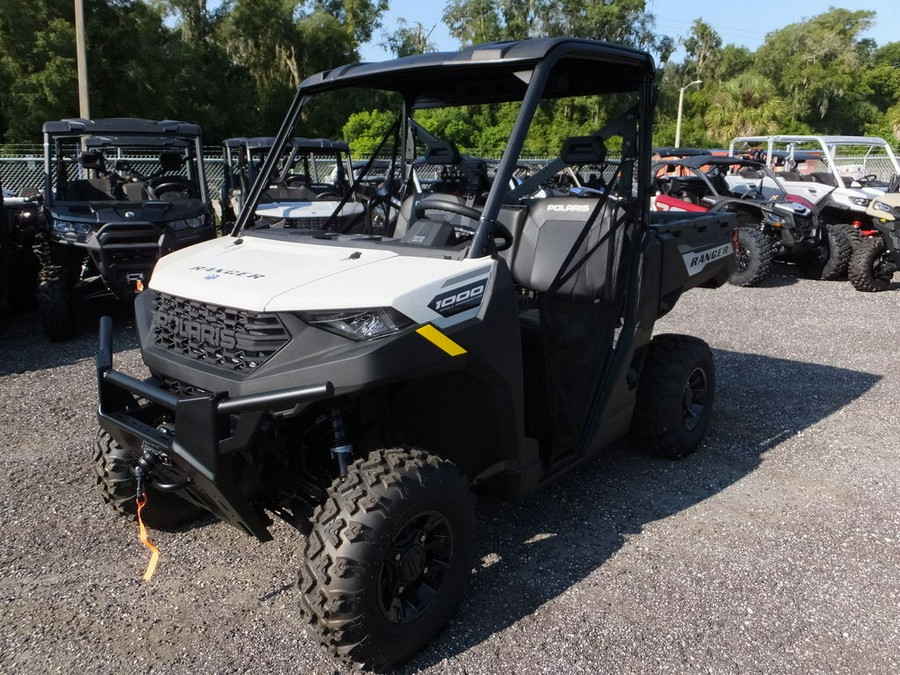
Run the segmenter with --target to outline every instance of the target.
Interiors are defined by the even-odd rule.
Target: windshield
[[[517,43],[527,56],[523,63],[497,54],[490,47],[472,48],[490,52],[491,60],[465,59],[465,54],[431,54],[380,64],[359,64],[310,78],[308,90],[303,85],[278,137],[285,146],[276,153],[270,153],[240,213],[233,234],[268,234],[263,230],[290,230],[293,234],[338,239],[344,236],[377,238],[414,246],[413,224],[421,218],[448,224],[439,238],[422,237],[434,246],[445,246],[455,255],[485,255],[492,250],[487,241],[509,211],[541,196],[578,196],[573,190],[593,190],[594,196],[611,193],[610,180],[625,200],[637,199],[636,180],[645,173],[639,167],[638,139],[649,157],[649,127],[638,126],[640,106],[651,98],[651,76],[633,63],[611,65],[590,50],[612,48],[602,43],[572,42],[586,53],[543,62],[533,54],[570,46],[565,40]],[[292,181],[310,172],[297,168],[307,160],[287,155],[291,137],[319,135],[326,130],[335,142],[348,142],[353,158],[350,189],[336,189],[330,175],[324,181],[311,180],[308,193],[291,195]],[[436,197],[445,202],[441,209],[420,209],[417,203]],[[273,193],[279,205],[304,202],[302,207],[270,208]],[[323,85],[321,77],[339,79]],[[617,162],[624,151],[628,161]]]
[[[889,145],[881,139],[874,137],[850,137],[787,136],[767,138],[737,139],[732,143],[733,153],[764,161],[778,174],[786,174],[786,180],[808,179],[846,187],[886,186],[893,176],[900,173],[900,167]]]
[[[172,201],[205,200],[207,189],[199,145],[194,139],[167,139],[165,144],[144,139],[122,139],[87,136],[57,136],[47,140],[47,165],[48,169],[46,197],[48,204],[58,203],[63,204],[118,201],[136,202],[147,201]]]

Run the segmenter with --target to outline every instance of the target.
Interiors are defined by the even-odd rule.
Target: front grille
[[[115,249],[107,250],[107,259],[109,264],[131,264],[142,263],[151,266],[158,260],[158,247],[150,250],[146,249]]]
[[[238,372],[250,372],[262,365],[290,340],[290,335],[275,313],[259,313],[207,304],[157,293],[153,302],[152,331],[156,345],[174,354],[189,357],[208,364]]]
[[[211,392],[177,380],[173,378],[163,378],[164,385],[166,390],[183,398],[188,398],[206,395]]]
[[[323,216],[321,217],[307,217],[300,219],[285,219],[285,227],[300,229],[324,229],[330,218]]]

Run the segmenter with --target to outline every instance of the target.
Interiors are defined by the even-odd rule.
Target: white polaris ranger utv
[[[602,42],[558,38],[483,45],[452,53],[429,53],[386,62],[347,65],[309,77],[302,85],[230,235],[163,257],[136,302],[137,324],[149,379],[137,379],[112,369],[111,322],[102,321],[98,362],[100,432],[95,458],[100,490],[118,512],[134,514],[136,493],[146,501],[145,518],[163,527],[204,509],[262,541],[272,538],[268,526],[276,515],[306,532],[299,578],[300,609],[312,635],[341,660],[379,669],[408,659],[440,630],[462,594],[473,565],[475,523],[471,490],[478,487],[515,500],[581,464],[633,429],[637,447],[669,458],[695,450],[709,422],[716,382],[711,351],[696,337],[666,335],[650,339],[654,324],[690,287],[722,285],[734,269],[731,214],[650,213],[648,189],[655,85],[653,60],[647,53]],[[253,216],[283,148],[317,109],[352,112],[385,101],[399,111],[378,152],[393,163],[391,194],[372,207],[387,210],[392,236],[342,226],[339,203],[321,228],[276,226]],[[498,165],[464,153],[466,140],[426,132],[434,108],[453,106],[516,117]],[[585,131],[560,140],[558,156],[541,169],[524,168],[519,156],[533,141],[529,133],[538,112],[562,97]],[[572,166],[592,166],[592,190],[567,193],[555,177]]]

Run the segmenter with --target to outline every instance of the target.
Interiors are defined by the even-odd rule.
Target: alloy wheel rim
[[[406,624],[416,619],[434,604],[449,570],[453,552],[453,539],[451,527],[446,517],[438,511],[430,510],[417,514],[408,520],[392,540],[378,575],[378,594],[380,607],[384,615],[391,623]]]

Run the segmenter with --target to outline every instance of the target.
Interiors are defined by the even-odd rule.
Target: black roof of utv
[[[291,142],[296,148],[307,150],[327,150],[349,152],[349,144],[344,141],[337,141],[325,138],[307,138],[295,137]],[[253,150],[268,150],[274,145],[275,137],[236,137],[223,140],[223,145],[230,148],[240,148],[244,147]]]
[[[83,118],[68,118],[63,120],[45,122],[42,127],[43,133],[57,135],[74,134],[94,135],[103,136],[163,136],[168,135],[186,137],[202,137],[200,125],[176,120],[165,120],[159,121],[135,118],[109,118],[92,120]]]
[[[500,42],[470,47],[457,52],[438,52],[415,55],[384,62],[351,64],[312,75],[301,83],[300,92],[313,93],[339,87],[361,86],[397,92],[421,106],[460,105],[521,100],[529,80],[529,71],[543,61],[560,61],[543,95],[547,98],[633,91],[641,81],[654,76],[653,58],[646,52],[611,43],[567,38],[546,38],[509,42]]]

